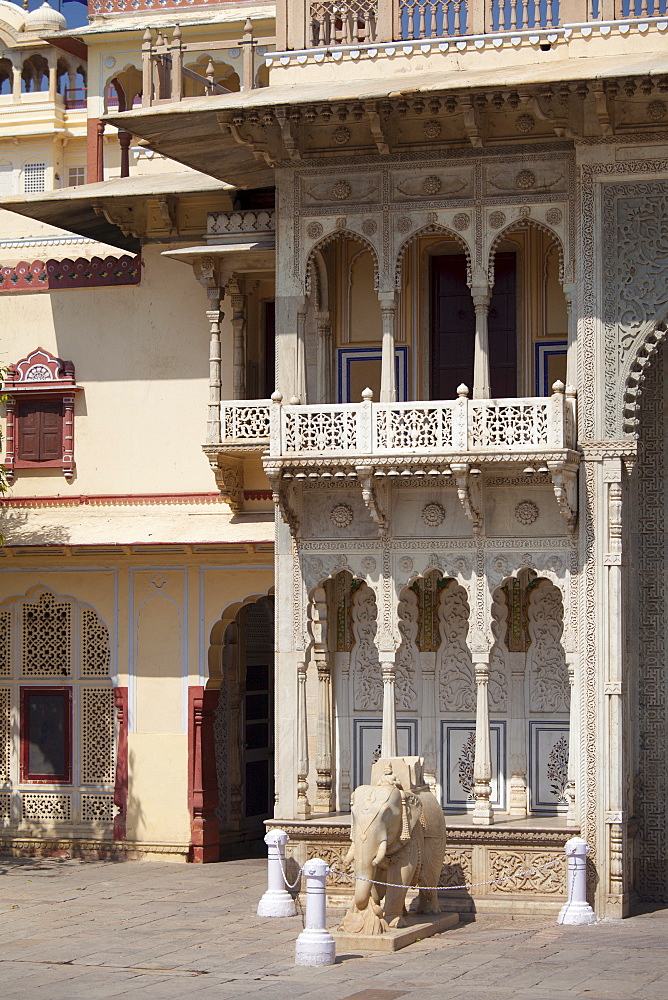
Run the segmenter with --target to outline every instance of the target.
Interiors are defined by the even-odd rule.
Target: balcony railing
[[[576,431],[575,391],[556,382],[552,397],[492,399],[470,399],[462,386],[457,400],[396,403],[374,403],[369,392],[359,404],[283,405],[279,392],[269,401],[227,401],[221,404],[222,445],[233,449],[269,447],[269,454],[275,458],[329,457],[334,458],[428,456],[436,454],[538,452],[575,448]]]
[[[228,212],[213,212],[207,214],[207,237],[223,237],[247,234],[266,234],[275,232],[275,210],[241,210]]]
[[[249,448],[255,450],[268,447],[270,435],[270,422],[271,400],[238,400],[236,401],[226,401],[221,403],[221,435],[223,444],[227,447],[238,449]]]
[[[296,49],[437,38],[545,28],[556,28],[566,24],[663,16],[668,13],[668,0],[305,0],[303,7],[287,5],[290,15],[298,19],[303,18],[303,23],[278,23],[278,48]]]

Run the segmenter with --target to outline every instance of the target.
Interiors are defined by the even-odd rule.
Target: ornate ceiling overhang
[[[0,206],[7,210],[137,255],[150,230],[157,237],[174,238],[180,230],[177,208],[180,201],[206,196],[209,206],[212,196],[223,195],[233,189],[228,185],[203,174],[175,173],[123,178],[31,195],[1,199]]]
[[[478,146],[530,140],[614,135],[653,130],[668,116],[664,98],[668,85],[668,53],[662,51],[624,59],[605,57],[562,60],[482,71],[417,72],[405,77],[282,85],[198,99],[110,116],[105,120],[143,137],[149,147],[187,165],[247,188],[273,184],[273,166],[298,164],[308,159],[346,155],[384,155],[434,146]]]

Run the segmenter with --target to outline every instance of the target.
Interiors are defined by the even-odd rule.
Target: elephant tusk
[[[354,860],[354,844],[351,845],[343,861],[343,866],[345,867],[351,864]]]
[[[387,841],[383,840],[380,844],[376,855],[373,860],[372,864],[375,866],[381,864],[385,857],[387,848]]]

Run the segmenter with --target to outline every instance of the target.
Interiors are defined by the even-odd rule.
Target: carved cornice
[[[421,471],[425,476],[425,483],[430,482],[428,474],[432,469],[446,475],[453,465],[480,466],[495,466],[558,463],[577,469],[581,457],[579,452],[572,449],[540,449],[515,451],[510,449],[506,451],[472,452],[455,452],[417,456],[413,454],[404,455],[361,457],[352,452],[341,456],[313,457],[303,457],[292,454],[267,457],[265,465],[278,466],[283,473],[315,472],[326,477],[329,472],[355,472],[358,465],[372,465],[375,474],[388,475],[393,469],[405,471],[419,478]],[[629,445],[633,447],[635,442],[629,441]]]
[[[576,828],[536,828],[512,829],[496,827],[464,827],[450,822],[446,813],[447,837],[448,850],[473,846],[477,844],[504,847],[525,846],[529,845],[541,849],[562,848],[566,841],[578,833]],[[350,841],[350,818],[346,815],[340,823],[328,823],[324,820],[305,825],[299,821],[280,819],[267,821],[267,829],[282,829],[290,835],[290,840],[293,845],[297,841],[324,841],[335,842]]]

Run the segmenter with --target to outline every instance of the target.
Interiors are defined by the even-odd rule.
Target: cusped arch
[[[431,576],[436,576],[441,580],[446,581],[446,585],[452,582],[462,587],[466,594],[467,600],[470,605],[474,598],[473,589],[468,581],[462,576],[455,572],[448,569],[442,569],[438,567],[428,567],[421,571],[411,571],[404,581],[398,585],[399,601],[401,600],[401,594],[406,590],[411,588],[421,580],[425,580]]]
[[[208,661],[208,677],[206,681],[206,688],[214,688],[220,686],[222,675],[221,667],[222,663],[222,654],[228,628],[236,622],[239,614],[243,608],[265,598],[275,596],[275,589],[272,585],[265,593],[255,593],[249,594],[239,601],[229,604],[224,610],[212,627],[209,634]]]
[[[307,256],[305,264],[305,293],[310,296],[312,289],[313,263],[316,253],[320,253],[328,246],[340,239],[349,239],[362,245],[371,253],[374,267],[374,289],[378,292],[379,284],[379,263],[377,250],[373,244],[362,235],[348,229],[336,229],[318,240],[311,248]]]
[[[308,588],[308,603],[309,607],[318,600],[318,590],[324,590],[328,582],[333,581],[342,574],[348,574],[353,582],[355,580],[369,585],[373,589],[373,585],[363,573],[358,572],[348,565],[335,568],[319,577],[317,582]]]
[[[521,224],[531,226],[541,231],[550,237],[558,248],[559,258],[559,280],[562,285],[565,279],[565,252],[563,242],[558,233],[548,225],[530,217],[520,219],[516,219],[510,222],[497,232],[490,246],[488,253],[487,269],[488,279],[491,288],[494,284],[495,277],[494,270],[496,253],[501,242],[514,230]]]
[[[436,223],[424,226],[407,236],[398,249],[395,264],[395,285],[397,289],[401,288],[404,258],[410,245],[423,236],[440,235],[457,243],[462,249],[466,257],[467,275],[467,284],[471,286],[472,276],[472,253],[471,248],[462,235],[458,232]]]
[[[621,405],[621,416],[623,432],[637,439],[639,432],[639,408],[648,366],[657,362],[657,352],[666,339],[668,331],[668,308],[660,320],[648,322],[635,340],[634,348],[625,361],[620,382],[623,387]]]

